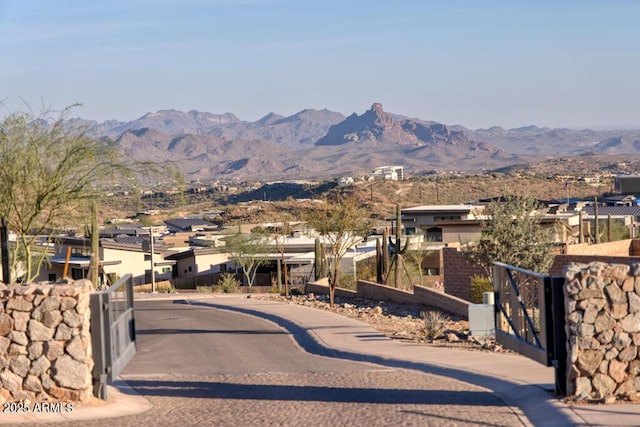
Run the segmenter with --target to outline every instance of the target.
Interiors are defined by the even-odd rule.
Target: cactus
[[[403,255],[407,252],[409,245],[409,237],[407,237],[404,247],[402,247],[401,242],[402,223],[401,214],[401,209],[398,203],[396,210],[396,231],[395,242],[391,241],[391,237],[388,238],[392,253],[394,254],[394,260],[396,255]]]
[[[387,228],[383,229],[382,250],[382,274],[384,278],[381,283],[387,284],[388,274],[390,266],[389,251],[388,243],[389,237],[389,233]]]
[[[383,283],[384,277],[384,264],[383,266],[384,259],[382,251],[382,247],[380,239],[376,239],[376,279],[377,283]]]
[[[324,243],[321,243],[320,247],[321,251],[321,267],[320,269],[321,273],[321,277],[328,277],[329,275],[329,267],[327,259],[326,251],[326,247]]]
[[[314,261],[314,273],[315,280],[319,280],[320,278],[328,276],[328,267],[326,257],[326,252],[324,243],[321,243],[319,238],[316,237],[315,241],[314,256],[315,254]]]
[[[405,266],[401,256],[408,251],[410,240],[408,236],[403,248],[401,241],[402,225],[401,212],[401,208],[399,204],[396,207],[396,231],[395,242],[392,241],[391,237],[387,237],[393,258],[391,264],[395,266],[394,286],[397,288],[401,287],[401,266]],[[388,268],[385,283],[386,285],[390,270]]]
[[[320,275],[321,255],[321,245],[319,237],[315,237],[314,256],[314,276],[316,281],[320,279]]]

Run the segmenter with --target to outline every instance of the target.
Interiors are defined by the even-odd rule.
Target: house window
[[[72,268],[71,271],[72,279],[77,280],[83,279],[86,278],[86,274],[87,270],[80,268]]]
[[[434,220],[437,221],[448,221],[461,220],[461,216],[457,215],[453,215],[449,216],[434,216]]]
[[[149,254],[145,254],[144,257],[144,261],[151,261],[151,255]]]
[[[71,249],[71,256],[78,258],[90,258],[91,254],[91,252],[90,248],[80,247],[75,247]]]
[[[162,273],[167,273],[172,271],[171,267],[162,267]]]
[[[428,228],[426,231],[426,237],[427,241],[434,242],[442,242],[442,229],[438,227],[431,227],[433,228]]]
[[[56,274],[54,273],[50,273],[48,276],[48,281],[51,282],[55,282],[56,280]]]

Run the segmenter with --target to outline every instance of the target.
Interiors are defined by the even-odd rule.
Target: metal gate
[[[564,277],[549,276],[501,263],[494,263],[494,283],[496,318],[496,342],[504,347],[524,355],[546,366],[554,366],[555,372],[556,394],[566,395],[566,343],[564,298],[563,291]]]
[[[107,399],[107,390],[106,385],[116,378],[136,353],[135,338],[135,327],[133,301],[133,279],[131,274],[127,274],[106,290],[91,293],[91,330],[94,364],[93,373],[94,395],[102,399]]]

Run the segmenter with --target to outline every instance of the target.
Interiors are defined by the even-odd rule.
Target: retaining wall
[[[52,401],[69,402],[85,402],[92,397],[92,371],[93,365],[90,329],[90,301],[91,283],[85,279],[65,284],[46,284],[12,285],[0,284],[0,402],[19,402],[27,400],[34,402]]]
[[[347,298],[357,298],[412,304],[419,304],[435,308],[455,314],[468,319],[468,310],[470,303],[462,299],[426,287],[418,286],[413,286],[412,291],[402,290],[372,282],[359,280],[357,283],[357,291],[336,288],[335,296]],[[306,285],[305,291],[320,294],[328,294],[330,290],[326,281],[320,282],[311,282]]]

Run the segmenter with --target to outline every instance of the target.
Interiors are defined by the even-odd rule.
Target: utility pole
[[[152,286],[151,289],[152,293],[155,293],[156,291],[155,273],[154,268],[154,244],[153,227],[149,227],[150,237],[150,251],[151,273],[151,282]]]
[[[155,274],[154,269],[154,240],[153,233],[154,231],[152,226],[146,227],[149,231],[149,240],[147,245],[147,241],[143,241],[143,251],[145,252],[150,251],[151,275],[151,292],[154,293],[156,292]]]

